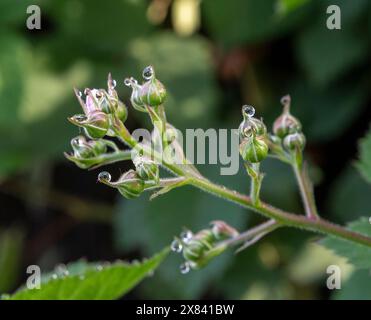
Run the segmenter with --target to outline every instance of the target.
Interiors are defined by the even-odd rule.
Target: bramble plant
[[[154,191],[150,199],[185,185],[190,185],[252,210],[268,218],[266,222],[240,233],[222,221],[211,222],[211,228],[202,230],[196,233],[186,230],[176,237],[171,245],[171,249],[176,252],[182,252],[185,261],[180,268],[182,273],[205,266],[210,260],[232,246],[240,245],[239,251],[246,248],[274,230],[283,227],[292,227],[311,231],[343,239],[355,244],[371,247],[371,238],[327,221],[320,217],[316,207],[312,183],[309,177],[306,163],[303,158],[305,139],[300,121],[290,113],[290,96],[282,97],[283,113],[274,121],[272,133],[268,133],[267,129],[263,121],[255,117],[255,108],[246,105],[242,107],[243,119],[239,127],[240,151],[247,174],[251,181],[250,194],[246,195],[214,183],[203,176],[185,156],[177,137],[176,129],[167,122],[164,105],[166,97],[166,88],[156,77],[153,67],[148,65],[143,71],[144,83],[140,84],[133,78],[128,78],[123,82],[132,89],[130,101],[134,109],[148,114],[153,125],[152,137],[151,141],[139,141],[132,136],[124,124],[127,117],[127,107],[119,100],[115,87],[117,82],[108,75],[108,90],[100,89],[85,89],[85,102],[80,91],[74,90],[85,114],[68,118],[72,123],[83,128],[88,140],[82,136],[72,139],[73,154],[65,154],[67,158],[83,169],[99,167],[109,163],[132,159],[135,169],[124,173],[117,181],[112,181],[110,173],[103,171],[98,176],[98,181],[116,189],[125,197],[131,199],[139,196],[145,191]],[[260,197],[260,191],[264,176],[260,169],[260,163],[269,156],[284,162],[292,167],[297,181],[305,211],[305,216],[287,212],[263,202]],[[102,139],[106,136],[115,137],[129,147],[129,150],[120,150],[112,140]],[[159,165],[174,174],[173,178],[159,178]]]

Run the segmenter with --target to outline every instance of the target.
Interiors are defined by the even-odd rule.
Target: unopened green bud
[[[109,121],[107,116],[104,112],[100,111],[94,111],[88,115],[88,118],[86,122],[82,124],[86,132],[86,133],[90,138],[95,139],[103,138],[106,134],[108,130],[109,126]]]
[[[283,143],[284,147],[288,150],[303,150],[305,146],[306,140],[304,134],[297,132],[298,133],[293,133],[288,135],[284,138]]]
[[[104,141],[98,140],[93,140],[87,141],[84,136],[79,136],[71,139],[71,145],[73,150],[73,154],[65,153],[65,157],[71,161],[72,161],[79,167],[85,169],[93,166],[98,164],[100,159],[96,158],[107,151],[107,145]]]
[[[266,127],[262,121],[258,119],[253,117],[255,113],[255,109],[251,106],[245,104],[242,108],[243,121],[241,123],[239,127],[239,132],[241,140],[242,139],[250,137],[254,135],[259,136],[265,135],[267,131]]]
[[[132,160],[134,164],[139,177],[145,181],[153,181],[157,183],[159,180],[159,166],[152,160],[150,158],[143,155],[143,151],[140,146],[138,148],[138,146],[132,150]]]
[[[291,133],[293,133],[301,131],[301,124],[299,120],[293,116],[291,115],[290,110],[291,99],[289,95],[285,95],[281,100],[281,102],[284,107],[283,112],[275,121],[273,125],[273,131],[275,135],[276,135],[282,139],[287,135]]]
[[[244,160],[252,163],[256,163],[260,162],[266,158],[268,154],[268,146],[264,139],[265,138],[253,137],[252,138],[243,140],[240,145],[240,153],[242,157]]]
[[[127,119],[128,115],[128,111],[126,106],[123,102],[119,101],[118,101],[116,110],[115,111],[115,116],[120,120],[123,122],[125,122]]]
[[[204,252],[208,250],[208,247],[202,242],[198,240],[190,240],[188,244],[184,247],[183,252],[183,256],[185,260],[190,261],[196,262],[201,259]]]
[[[141,101],[146,105],[154,107],[160,105],[165,101],[167,94],[166,90],[164,86],[160,81],[156,79],[154,70],[152,66],[147,66],[143,71],[143,77],[146,81],[141,87],[139,96]]]
[[[137,80],[132,77],[130,78],[126,78],[123,83],[127,86],[132,88],[132,91],[130,99],[131,103],[134,108],[135,109],[142,112],[147,112],[145,105],[141,99],[141,92],[142,88],[143,87],[138,84]]]
[[[125,173],[115,182],[111,182],[111,176],[106,172],[101,172],[98,176],[98,181],[105,184],[118,189],[121,194],[128,199],[132,199],[138,197],[144,190],[144,182],[138,175],[134,170],[130,170]]]
[[[93,110],[87,115],[76,115],[67,119],[74,124],[83,128],[86,132],[87,136],[93,139],[98,139],[104,137],[107,133],[109,126],[109,121],[107,116],[104,112],[97,110]]]
[[[74,156],[76,157],[85,158],[91,157],[95,155],[94,152],[93,148],[89,145],[84,136],[80,136],[73,138],[71,141],[71,145],[74,152]]]

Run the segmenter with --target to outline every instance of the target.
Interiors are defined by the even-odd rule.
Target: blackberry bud
[[[241,140],[242,139],[250,137],[254,135],[260,136],[261,135],[265,135],[267,130],[266,131],[266,127],[262,121],[253,117],[255,113],[255,109],[251,106],[245,104],[242,108],[243,121],[241,123],[239,127],[239,132]]]
[[[146,105],[154,107],[160,105],[165,101],[167,94],[166,90],[164,86],[160,81],[156,79],[154,71],[152,66],[147,66],[143,71],[143,76],[146,81],[141,87],[139,96],[141,101]]]
[[[301,132],[297,132],[288,135],[284,138],[283,143],[284,147],[288,150],[303,150],[305,146],[306,140],[304,134],[300,133]]]
[[[256,163],[260,162],[266,158],[268,154],[268,146],[264,140],[264,138],[257,137],[253,137],[250,139],[245,139],[241,142],[240,147],[240,153],[243,159],[251,163]]]
[[[94,154],[97,156],[107,152],[107,144],[100,140],[90,140],[89,143],[94,151]]]
[[[190,261],[196,262],[201,259],[204,252],[208,250],[208,247],[200,241],[196,240],[190,240],[188,244],[184,247],[183,252],[183,256],[185,260]]]
[[[84,136],[80,136],[73,138],[71,141],[71,145],[74,152],[74,156],[76,157],[83,158],[88,158],[94,156],[94,151],[92,147],[88,144]]]
[[[129,199],[132,199],[138,197],[144,190],[144,182],[138,175],[135,171],[131,170],[129,170],[129,171],[123,174],[120,178],[115,184],[116,187],[123,196]]]
[[[141,99],[141,94],[142,86],[139,85],[137,81],[132,77],[130,78],[126,78],[124,81],[125,85],[132,88],[132,91],[130,99],[131,103],[134,108],[135,109],[142,112],[146,112],[145,106],[142,100]]]
[[[273,125],[273,130],[274,134],[283,139],[288,134],[297,132],[301,131],[301,124],[299,120],[293,116],[291,115],[290,110],[291,99],[289,95],[285,95],[281,100],[281,103],[284,107],[282,114],[276,119]]]
[[[109,126],[109,121],[107,116],[104,112],[96,110],[88,114],[88,117],[86,121],[83,121],[78,124],[84,128],[86,133],[90,138],[95,139],[103,138],[106,134],[108,130]]]
[[[127,119],[128,115],[128,111],[126,106],[123,102],[119,101],[118,101],[115,113],[116,117],[124,123]]]
[[[132,150],[132,160],[134,164],[139,177],[145,181],[154,181],[157,183],[159,180],[159,166],[152,160],[150,158],[143,155],[143,151],[144,150],[136,148]]]
[[[89,168],[99,163],[99,159],[97,157],[107,151],[107,146],[105,142],[100,140],[93,140],[87,141],[84,136],[79,136],[71,139],[71,145],[73,150],[73,154],[64,153],[65,157],[69,160],[73,162],[79,167],[85,169]]]
[[[98,176],[98,181],[107,185],[114,188],[117,188],[122,195],[128,199],[132,199],[138,197],[144,190],[144,182],[138,175],[134,170],[130,170],[125,173],[115,182],[111,182],[110,174],[109,177],[106,172],[101,172]]]

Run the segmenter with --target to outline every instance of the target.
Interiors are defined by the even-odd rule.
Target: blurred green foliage
[[[293,102],[292,111],[302,122],[308,141],[308,157],[319,175],[318,185],[325,181],[328,192],[320,198],[320,212],[338,222],[347,222],[363,216],[370,216],[371,209],[369,201],[370,187],[349,164],[356,156],[348,153],[342,160],[343,137],[351,131],[355,140],[364,133],[354,129],[369,107],[371,16],[371,3],[366,0],[203,0],[197,8],[201,14],[201,28],[193,35],[182,37],[174,31],[171,10],[164,9],[164,18],[156,25],[149,20],[148,7],[155,1],[133,0],[112,1],[84,0],[51,1],[45,0],[25,1],[2,0],[0,4],[0,148],[0,180],[12,180],[42,163],[53,165],[65,164],[61,153],[69,149],[69,140],[79,132],[67,122],[66,117],[79,111],[79,105],[74,99],[72,87],[104,87],[108,71],[116,78],[120,95],[127,102],[128,94],[122,79],[131,75],[137,77],[144,66],[154,64],[159,78],[168,88],[169,98],[166,106],[169,122],[181,128],[236,128],[240,121],[240,106],[245,103],[253,104],[269,126],[281,110],[279,97],[290,92]],[[256,246],[238,255],[228,251],[204,270],[182,276],[177,269],[181,259],[172,254],[158,270],[155,277],[146,280],[137,292],[139,297],[154,298],[198,298],[208,296],[234,298],[318,298],[325,282],[319,274],[322,259],[313,259],[315,265],[307,272],[309,281],[304,286],[292,275],[305,257],[308,234],[285,229],[268,237]],[[151,202],[145,197],[128,202],[116,196],[113,235],[116,253],[140,252],[148,257],[163,247],[184,227],[202,229],[212,220],[223,219],[241,231],[258,221],[250,212],[185,186]],[[267,174],[263,188],[263,198],[275,205],[300,213],[300,202],[292,174],[286,166],[269,160],[263,166]],[[243,172],[236,176],[221,177],[215,165],[200,168],[209,178],[241,191],[248,190],[247,179]],[[356,298],[366,294],[363,284],[368,275],[362,271],[356,271],[336,298]],[[42,14],[42,30],[27,30],[25,23],[27,18],[26,9],[29,4],[39,4]],[[331,4],[340,5],[342,15],[342,30],[326,29],[326,7]],[[360,167],[364,176],[369,177],[368,137],[362,144]],[[322,165],[329,156],[340,163],[338,172],[329,177]],[[132,129],[147,122],[130,108],[128,126]],[[327,257],[326,262],[337,261],[332,253],[322,251],[318,256]],[[326,153],[326,147],[337,145],[338,157]],[[0,292],[13,287],[0,280]],[[12,258],[20,266],[17,256],[21,243]],[[7,253],[2,237],[0,251]]]

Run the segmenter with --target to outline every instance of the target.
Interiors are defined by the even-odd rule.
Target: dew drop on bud
[[[148,67],[144,68],[143,73],[142,72],[143,77],[145,80],[149,80],[153,77],[154,73],[153,67],[151,66],[146,66]]]
[[[110,182],[111,178],[111,176],[109,172],[105,171],[101,172],[100,172],[98,176],[98,181],[105,181]]]
[[[190,270],[190,268],[189,263],[185,262],[186,263],[181,264],[179,270],[180,268],[180,272],[183,274],[187,274]]]
[[[131,87],[131,82],[129,78],[125,78],[124,80],[124,84],[129,87]]]
[[[249,105],[245,105],[242,107],[242,111],[243,115],[245,115],[250,118],[254,116],[255,112],[255,111],[254,107],[253,107]]]
[[[79,97],[82,97],[82,92],[80,91],[78,91],[77,94]]]
[[[79,122],[86,121],[87,119],[88,118],[84,115],[78,115],[74,116],[74,119]]]
[[[177,240],[175,239],[171,244],[171,250],[174,252],[180,253],[182,251],[183,247],[181,243]]]
[[[71,145],[79,146],[80,144],[80,140],[77,136],[76,138],[73,138],[71,142],[73,144]]]
[[[192,239],[193,235],[193,233],[191,231],[187,230],[183,232],[180,235],[181,240],[185,243],[187,243]]]
[[[115,88],[117,84],[116,80],[113,79],[112,82],[112,89],[114,89]]]
[[[286,95],[282,97],[280,101],[283,106],[287,105],[291,103],[291,99],[290,95]]]

